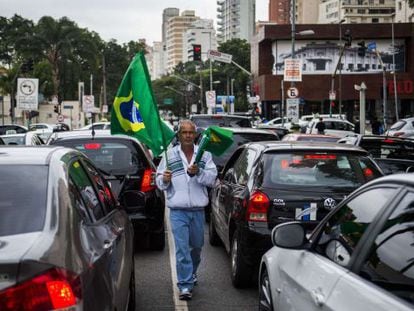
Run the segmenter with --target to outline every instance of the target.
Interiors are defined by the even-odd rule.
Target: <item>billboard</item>
[[[302,64],[302,75],[308,75],[333,74],[339,58],[341,49],[341,45],[340,41],[323,40],[301,40],[295,42],[295,58],[301,60]],[[376,51],[371,50],[367,50],[364,57],[358,56],[358,42],[362,40],[357,40],[352,43],[352,46],[345,49],[341,62],[342,64],[341,73],[345,74],[377,73],[382,72],[381,60],[378,57]],[[382,40],[364,39],[365,43],[371,43],[375,42],[376,49],[379,53],[386,71],[392,71],[401,72],[405,71],[405,40],[394,40],[394,49],[391,40]],[[272,51],[275,61],[271,72],[275,75],[284,75],[285,59],[292,59],[292,45],[291,41],[286,40],[284,41],[275,41],[272,45]],[[393,54],[395,58],[395,64],[393,64]]]

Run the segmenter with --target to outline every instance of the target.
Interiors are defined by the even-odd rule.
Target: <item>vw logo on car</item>
[[[329,210],[333,209],[336,205],[336,200],[335,200],[332,198],[328,198],[324,200],[324,207]]]

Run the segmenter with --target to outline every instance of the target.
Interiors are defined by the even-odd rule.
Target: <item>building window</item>
[[[377,18],[372,18],[372,23],[379,23],[379,19]]]

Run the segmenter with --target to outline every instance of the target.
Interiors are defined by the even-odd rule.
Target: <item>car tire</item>
[[[136,295],[135,288],[135,273],[134,264],[133,265],[133,269],[131,275],[129,287],[129,298],[127,311],[135,311],[136,307],[136,298],[135,293]],[[132,260],[134,261],[134,257]]]
[[[266,269],[262,272],[260,279],[259,290],[259,311],[273,311],[273,304],[272,300],[270,283],[268,273]]]
[[[244,288],[250,285],[250,282],[252,274],[252,267],[247,264],[243,258],[242,253],[239,242],[239,235],[237,231],[233,234],[233,238],[231,248],[231,277],[233,286],[237,288]]]
[[[210,212],[209,232],[209,242],[211,246],[219,246],[221,245],[221,241],[219,235],[218,235],[215,227],[215,223],[213,217]]]
[[[159,251],[160,251],[164,250],[165,246],[165,233],[163,229],[162,232],[158,233],[150,233],[149,236],[149,246],[150,250]]]

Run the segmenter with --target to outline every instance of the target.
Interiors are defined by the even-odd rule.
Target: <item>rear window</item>
[[[407,124],[407,122],[401,120],[397,122],[391,126],[390,130],[400,130],[403,126]]]
[[[323,137],[318,136],[314,137],[310,136],[299,136],[297,140],[299,141],[303,141],[320,142],[336,142],[338,141],[338,137],[331,137],[327,136]]]
[[[228,117],[227,117],[219,115],[211,115],[213,116],[205,117],[192,117],[191,120],[195,123],[197,127],[206,128],[209,126],[214,125],[224,127],[251,127],[250,119],[246,118]]]
[[[262,133],[233,133],[233,143],[222,155],[218,157],[213,154],[213,160],[216,165],[224,166],[226,162],[237,148],[242,145],[249,142],[264,141],[275,141],[279,140],[278,136],[272,134]]]
[[[2,137],[3,140],[6,145],[24,145],[25,143],[25,136],[9,136],[7,137]]]
[[[81,141],[69,140],[59,140],[54,142],[54,144],[76,149],[82,152],[99,168],[112,175],[116,175],[137,174],[138,171],[146,167],[146,163],[144,155],[139,154],[137,150],[132,145],[119,142],[105,142],[101,140],[85,140]]]
[[[361,147],[366,150],[375,158],[388,158],[412,160],[414,159],[414,142],[410,141],[399,141],[391,139],[371,140],[366,139],[362,139],[360,146]]]
[[[44,223],[46,210],[48,166],[22,165],[0,165],[0,194],[0,236],[19,234],[38,231],[42,230]]]
[[[356,188],[369,181],[382,175],[368,157],[353,154],[333,153],[298,152],[296,153],[268,153],[264,154],[264,172],[263,187],[276,187],[281,185],[300,186],[308,186],[336,188]]]

